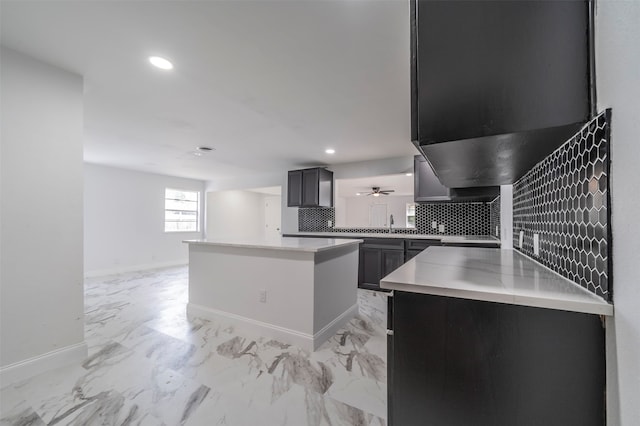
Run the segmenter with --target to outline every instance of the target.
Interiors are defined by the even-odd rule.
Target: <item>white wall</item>
[[[83,228],[82,224],[83,206],[82,140],[83,120],[82,78],[3,47],[1,51],[1,180],[1,193],[0,342],[0,361],[2,380],[6,380],[5,373],[24,367],[22,371],[32,375],[41,368],[74,361],[73,356],[85,356],[83,320]],[[31,359],[49,353],[49,358]],[[73,358],[64,359],[67,354]]]
[[[284,170],[280,173],[263,175],[249,174],[244,178],[237,178],[224,180],[218,179],[214,181],[208,181],[206,187],[206,192],[212,192],[226,190],[244,190],[248,189],[275,186],[279,186],[282,188],[281,207],[281,228],[283,233],[298,232],[298,208],[287,207],[287,170]]]
[[[640,393],[640,269],[640,226],[637,216],[640,211],[640,197],[637,192],[640,176],[638,165],[640,158],[640,47],[640,1],[599,1],[597,5],[596,26],[596,64],[598,109],[612,107],[611,180],[613,241],[613,292],[616,317],[607,322],[607,366],[608,425],[636,426],[640,418],[640,406],[638,402]]]
[[[265,234],[265,195],[256,192],[241,190],[229,190],[225,191],[208,192],[206,196],[207,204],[206,237],[210,239],[217,238],[262,238]]]
[[[283,170],[282,173],[263,175],[248,174],[244,179],[232,179],[211,181],[207,182],[207,192],[225,190],[234,190],[273,186],[282,186],[282,233],[298,232],[298,207],[287,207],[287,170]],[[336,164],[325,166],[334,173],[334,179],[342,179],[403,173],[413,170],[413,156],[408,156],[349,163]]]
[[[414,203],[413,196],[381,196],[377,197],[367,196],[362,196],[358,197],[347,197],[344,208],[346,211],[343,223],[339,222],[336,216],[336,226],[343,227],[366,227],[370,226],[370,206],[374,204],[387,204],[387,219],[391,213],[394,217],[394,228],[402,228],[406,227],[406,207],[407,203]]]
[[[97,165],[86,163],[84,167],[85,185],[85,275],[93,275],[187,263],[188,259],[188,248],[181,240],[202,238],[202,223],[200,227],[201,232],[177,233],[164,233],[164,206],[165,188],[170,188],[200,191],[203,201],[204,181],[172,177]]]

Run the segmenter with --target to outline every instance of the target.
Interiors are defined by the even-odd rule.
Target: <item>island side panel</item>
[[[265,328],[259,331],[277,338],[289,333],[291,338],[286,342],[308,347],[312,343],[313,329],[313,299],[314,253],[307,252],[189,244],[189,313],[199,316],[230,314],[228,317],[255,329],[256,324]],[[260,302],[260,293],[266,290],[266,302]],[[202,308],[209,310],[203,315]]]
[[[334,335],[336,331],[353,317],[358,312],[357,296],[358,262],[359,245],[346,246],[317,253],[315,258],[314,281],[314,333],[317,337],[316,347],[328,338]]]

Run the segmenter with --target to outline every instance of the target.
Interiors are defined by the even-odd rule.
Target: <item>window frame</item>
[[[412,203],[406,203],[405,214],[405,224],[406,228],[415,229],[416,229],[416,203],[414,202]],[[414,222],[412,225],[409,221],[410,216],[414,218]],[[413,215],[409,215],[411,206],[413,206]]]
[[[201,191],[197,190],[183,189],[172,187],[165,187],[164,196],[164,233],[189,233],[200,232],[201,212]],[[167,208],[167,201],[185,201],[184,199],[168,198],[168,192],[170,191],[193,194],[196,194],[196,210],[183,209]],[[195,221],[167,220],[167,212],[193,213],[195,210],[196,216]],[[175,229],[176,230],[167,229],[167,223],[195,223],[195,230]],[[193,202],[190,200],[185,200],[189,201]]]

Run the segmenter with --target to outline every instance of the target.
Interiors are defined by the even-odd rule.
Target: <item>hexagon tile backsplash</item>
[[[611,109],[601,113],[587,124],[574,136],[532,169],[513,185],[513,207],[514,247],[590,291],[610,301],[612,292],[610,268],[610,253],[609,150]],[[534,255],[534,234],[539,234],[539,256]],[[523,246],[519,247],[519,231],[524,231]]]

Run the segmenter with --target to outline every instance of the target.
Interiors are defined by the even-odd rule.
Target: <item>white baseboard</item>
[[[0,369],[0,386],[5,386],[45,372],[54,369],[77,363],[79,364],[87,358],[88,352],[87,344],[84,342],[62,348],[34,357],[5,366]]]
[[[334,335],[336,331],[342,327],[358,310],[357,304],[352,306],[317,333],[313,335],[295,330],[282,327],[234,314],[210,308],[192,303],[188,303],[187,308],[187,315],[191,317],[197,317],[213,321],[220,320],[226,321],[249,331],[258,333],[262,336],[269,337],[285,343],[291,344],[312,352],[328,339]]]
[[[358,313],[358,304],[356,303],[349,308],[336,318],[324,327],[313,336],[314,346],[313,350],[317,349],[320,345],[333,336],[352,318]]]
[[[161,262],[128,266],[99,270],[85,271],[84,276],[85,278],[89,278],[105,276],[131,272],[141,271],[171,267],[178,266],[188,265],[188,260],[181,260],[179,261]]]

